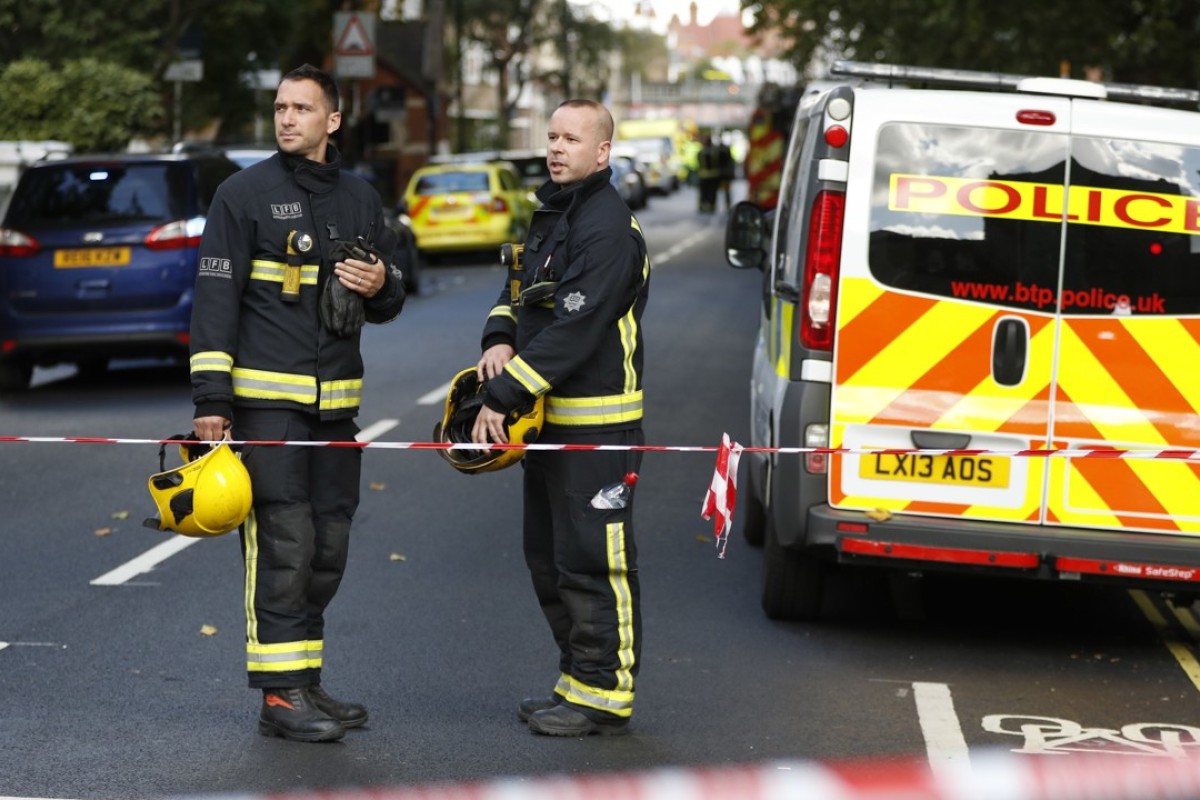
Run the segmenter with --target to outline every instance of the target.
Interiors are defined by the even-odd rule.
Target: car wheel
[[[415,246],[410,245],[406,250],[406,264],[401,268],[403,277],[404,288],[407,295],[416,296],[420,294],[420,283],[422,268],[422,261],[420,253]]]
[[[77,361],[76,366],[79,376],[90,381],[100,379],[104,377],[108,369],[109,363],[109,359],[105,357],[95,357]]]
[[[831,565],[811,555],[787,549],[779,544],[772,515],[768,514],[763,555],[764,561],[762,593],[762,607],[768,618],[778,620],[812,620],[819,616],[824,588]]]
[[[0,363],[0,391],[23,391],[29,388],[33,370],[33,366],[29,363],[16,361]]]

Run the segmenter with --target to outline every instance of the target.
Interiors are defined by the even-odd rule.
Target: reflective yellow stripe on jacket
[[[514,357],[505,365],[504,370],[519,382],[525,389],[536,397],[545,394],[551,385],[525,361],[520,355]]]
[[[207,351],[194,354],[190,359],[190,372],[209,371],[224,372],[228,373],[232,370],[233,359],[230,354],[218,351]]]
[[[252,268],[249,278],[254,279],[282,283],[284,279],[286,263],[258,260],[251,261]],[[318,281],[319,265],[301,265],[301,271],[300,284],[317,286]]]
[[[191,372],[206,371],[229,372],[232,376],[234,396],[247,399],[272,400],[285,400],[304,405],[319,403],[320,410],[350,409],[360,407],[363,391],[363,382],[362,378],[324,381],[319,386],[313,376],[251,369],[233,366],[233,359],[229,354],[216,351],[207,351],[193,355],[190,360]]]
[[[643,394],[641,390],[623,394],[594,397],[565,397],[547,396],[545,400],[545,414],[547,423],[570,426],[584,426],[614,424],[641,419],[643,415]]]

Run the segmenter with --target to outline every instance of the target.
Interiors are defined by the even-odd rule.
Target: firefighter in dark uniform
[[[195,432],[202,440],[275,441],[353,441],[364,380],[359,331],[363,322],[383,323],[398,316],[405,298],[400,271],[394,265],[395,235],[385,226],[379,194],[363,180],[341,170],[339,155],[328,138],[340,125],[337,85],[327,73],[306,64],[284,76],[277,89],[274,118],[279,153],[228,178],[219,188],[210,208],[202,241],[191,330],[191,361]],[[346,564],[351,522],[358,504],[361,448],[247,445],[242,456],[251,478],[253,510],[240,530],[245,569],[246,652],[249,684],[263,690],[259,732],[300,741],[332,741],[368,719],[365,707],[333,699],[321,686],[325,609],[337,590]]]
[[[543,395],[545,416],[538,443],[642,446],[642,313],[647,300],[650,263],[640,226],[611,184],[609,164],[613,119],[600,103],[572,99],[559,106],[551,116],[547,159],[552,178],[536,193],[543,204],[533,216],[519,271],[514,271],[485,325],[478,377],[486,382],[484,405],[476,420],[471,439],[478,443],[505,441],[505,414]],[[640,467],[641,450],[618,449],[610,451],[530,450],[524,458],[524,550],[535,593],[560,651],[559,675],[552,693],[520,702],[517,714],[535,733],[566,736],[625,733],[632,712],[641,645],[639,587],[631,505],[609,510],[593,508],[589,501],[601,488],[615,484]]]

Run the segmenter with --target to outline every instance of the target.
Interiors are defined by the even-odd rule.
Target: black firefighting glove
[[[336,336],[345,337],[356,334],[365,323],[365,312],[362,296],[346,287],[331,273],[325,284],[319,307],[320,319],[325,328]],[[383,256],[372,243],[360,236],[352,242],[338,240],[331,254],[331,262],[343,261],[350,258],[374,264]]]

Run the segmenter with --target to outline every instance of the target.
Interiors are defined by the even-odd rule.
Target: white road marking
[[[445,384],[427,393],[419,398],[417,404],[423,406],[443,404],[447,394],[453,382],[448,380]]]
[[[150,571],[168,558],[200,540],[199,538],[175,535],[130,561],[91,581],[90,585],[101,586],[113,586],[123,584],[132,578]]]
[[[913,687],[919,722],[925,741],[928,761],[934,773],[946,777],[956,776],[970,770],[970,756],[953,703],[949,688],[946,684],[914,682]]]
[[[664,252],[651,255],[651,261],[652,267],[658,267],[668,262],[688,249],[692,247],[705,238],[711,233],[711,228],[701,230],[670,247]]]
[[[383,419],[362,430],[356,437],[357,441],[362,442],[367,442],[372,441],[398,425],[399,421],[395,419]]]

